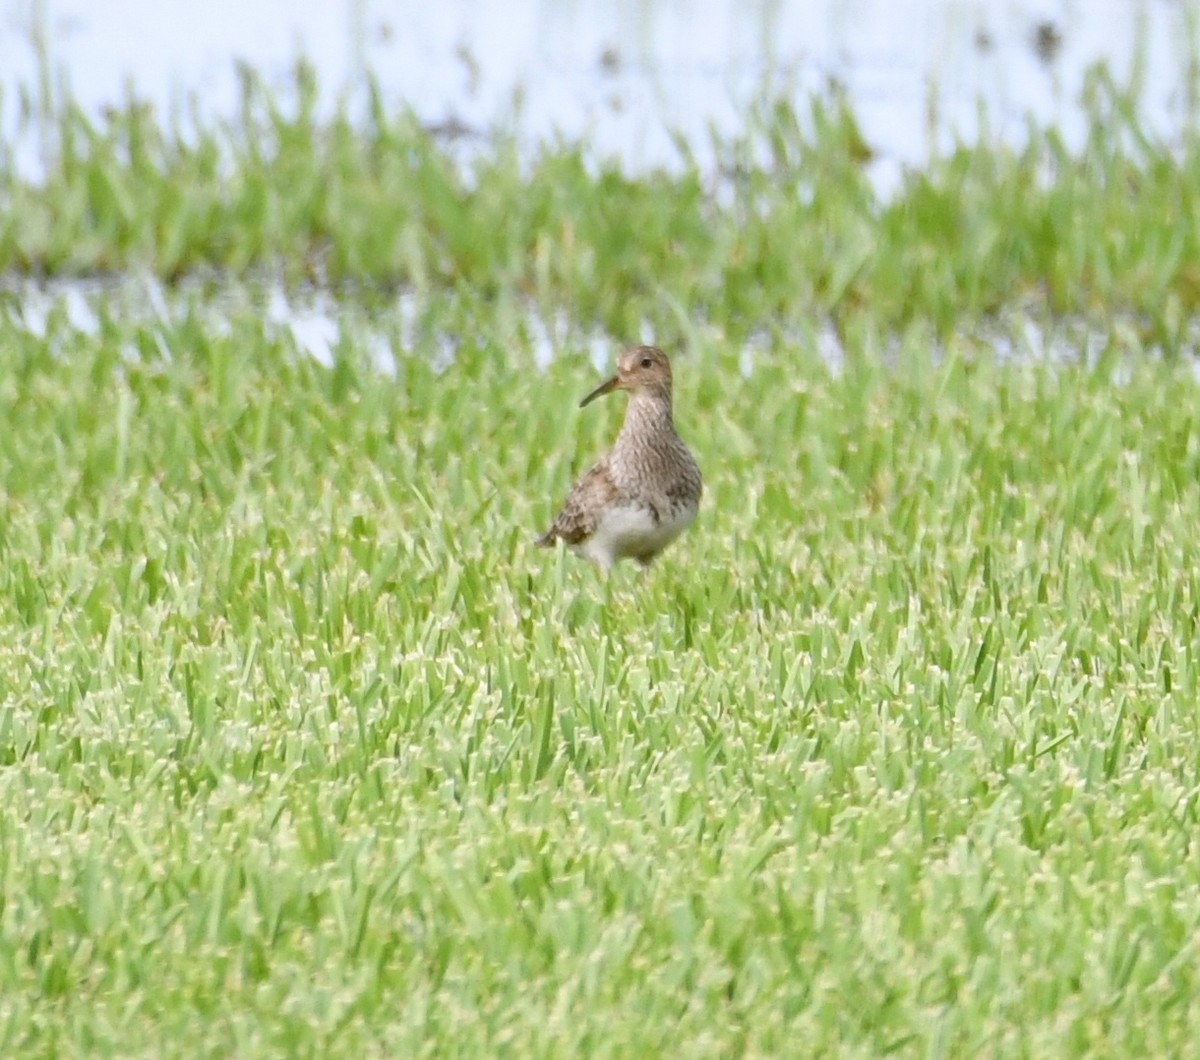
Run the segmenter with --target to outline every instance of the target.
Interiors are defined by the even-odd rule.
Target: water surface
[[[243,61],[282,88],[300,56],[312,63],[330,102],[336,94],[360,92],[367,70],[377,78],[390,105],[410,105],[431,126],[469,136],[500,124],[517,128],[530,146],[556,135],[589,140],[634,168],[677,161],[669,130],[681,132],[704,161],[711,128],[735,133],[752,98],[766,87],[800,98],[836,83],[846,90],[878,159],[876,176],[886,187],[903,166],[919,165],[934,151],[979,135],[980,104],[988,114],[989,134],[1015,143],[1023,139],[1028,120],[1060,126],[1071,141],[1083,134],[1077,103],[1087,69],[1104,60],[1122,82],[1141,64],[1146,118],[1168,140],[1189,120],[1193,103],[1198,0],[769,0],[544,0],[413,2],[409,0],[210,0],[202,5],[170,0],[0,0],[0,128],[9,140],[19,124],[20,90],[38,85],[42,56],[55,77],[93,114],[122,101],[131,90],[167,115],[194,107],[206,118],[233,116],[239,94],[236,64]],[[36,151],[25,141],[19,158],[22,167],[37,169]]]

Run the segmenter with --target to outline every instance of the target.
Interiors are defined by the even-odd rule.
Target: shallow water
[[[192,102],[204,117],[231,116],[238,100],[237,61],[246,63],[283,88],[299,55],[312,62],[329,100],[338,92],[355,92],[370,69],[393,106],[410,105],[430,125],[466,138],[500,124],[517,127],[528,145],[555,135],[584,138],[633,167],[672,163],[678,156],[668,130],[678,130],[705,161],[710,128],[735,133],[753,96],[769,85],[800,98],[836,82],[845,88],[877,157],[874,175],[883,190],[934,151],[979,134],[979,103],[986,109],[991,135],[1019,143],[1028,120],[1060,126],[1070,141],[1083,135],[1076,104],[1087,68],[1103,59],[1123,82],[1140,55],[1145,72],[1143,100],[1148,125],[1168,139],[1188,120],[1196,86],[1188,83],[1200,0],[756,0],[629,0],[619,3],[520,0],[500,5],[458,0],[435,4],[378,0],[212,0],[202,5],[123,0],[0,0],[0,134],[11,143],[20,124],[20,90],[37,87],[42,54],[55,78],[91,113],[122,101],[129,87],[165,115],[186,113]],[[37,142],[22,135],[16,160],[25,173],[38,171]]]
[[[0,317],[18,330],[44,339],[53,330],[60,340],[74,333],[95,338],[101,330],[101,313],[126,324],[146,325],[159,336],[160,353],[168,360],[172,354],[162,336],[187,315],[200,314],[210,335],[229,335],[234,318],[248,313],[262,321],[265,334],[326,366],[333,366],[342,343],[365,353],[381,375],[393,376],[403,358],[417,354],[428,358],[439,370],[452,364],[466,333],[427,325],[419,298],[410,292],[370,308],[321,288],[291,289],[276,281],[218,284],[185,281],[180,285],[167,285],[150,275],[87,279],[71,278],[46,282],[10,276],[0,279]],[[1082,319],[1047,320],[1015,306],[961,336],[961,349],[985,349],[999,361],[1039,361],[1057,364],[1098,364],[1115,336]],[[584,332],[564,319],[548,320],[530,303],[520,323],[522,344],[541,368],[565,352],[586,353],[598,372],[608,371],[625,338],[594,329]],[[798,349],[807,350],[832,373],[842,372],[851,356],[838,331],[830,322],[817,322],[805,334],[754,333],[740,346],[739,361],[743,376],[750,377],[758,360]],[[1116,321],[1118,346],[1138,349],[1136,321]],[[900,338],[893,335],[880,354],[890,363],[900,357]],[[1130,363],[1118,357],[1112,366],[1113,382],[1128,378]],[[1188,349],[1200,348],[1200,321],[1192,329]],[[935,362],[946,355],[946,348],[936,342],[929,351]],[[638,341],[656,342],[653,327],[646,324]],[[1200,381],[1200,359],[1190,358],[1191,372]],[[722,336],[701,337],[717,346],[728,346]],[[128,357],[141,356],[130,340]],[[472,337],[485,344],[489,338],[481,333]],[[1127,326],[1129,334],[1123,342],[1120,333]]]

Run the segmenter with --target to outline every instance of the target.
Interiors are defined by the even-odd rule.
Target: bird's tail
[[[553,546],[557,538],[557,535],[553,527],[541,535],[534,543],[537,548],[549,548]]]

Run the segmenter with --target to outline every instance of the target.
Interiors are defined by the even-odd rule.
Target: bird
[[[607,574],[620,559],[632,558],[645,568],[696,519],[703,490],[703,477],[694,457],[676,431],[673,412],[672,369],[667,355],[655,346],[641,345],[625,350],[618,360],[617,372],[582,399],[580,409],[601,396],[620,389],[629,393],[624,423],[612,448],[576,482],[550,528],[536,542],[537,547],[550,548],[560,539],[571,551],[592,561]]]

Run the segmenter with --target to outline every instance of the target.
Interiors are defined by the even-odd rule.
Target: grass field
[[[4,1056],[1125,1056],[1194,1054],[1200,1035],[1200,863],[1195,844],[1200,783],[1200,386],[1188,355],[1200,265],[1193,209],[1200,200],[1200,158],[1188,141],[1171,153],[1139,136],[1134,104],[1097,79],[1095,138],[1077,157],[1040,132],[1023,155],[984,146],[935,162],[887,204],[874,199],[849,110],[762,111],[720,189],[693,170],[628,177],[572,148],[548,148],[531,167],[501,143],[467,177],[406,118],[365,133],[280,113],[252,88],[246,121],[274,131],[182,145],[135,110],[99,130],[66,113],[59,166],[37,187],[6,174],[0,200],[0,258],[10,275],[146,271],[187,284],[164,311],[135,314],[100,296],[95,329],[76,328],[61,306],[31,329],[18,292],[0,296],[0,1047]],[[574,409],[597,379],[582,336],[642,339],[647,325],[676,353],[678,419],[707,476],[701,518],[645,578],[632,566],[606,580],[575,558],[532,549],[573,476],[614,434],[622,401]],[[331,367],[306,357],[252,305],[216,310],[202,284],[267,269],[296,282],[318,270],[343,297],[345,327]],[[554,363],[539,370],[528,321],[566,319]],[[412,349],[394,337],[397,289],[418,306]],[[393,335],[394,376],[373,367],[364,334]],[[1029,320],[1052,338],[1059,357],[1028,356]],[[845,357],[833,366],[815,348],[827,321]],[[433,358],[438,336],[454,338],[454,360]]]

